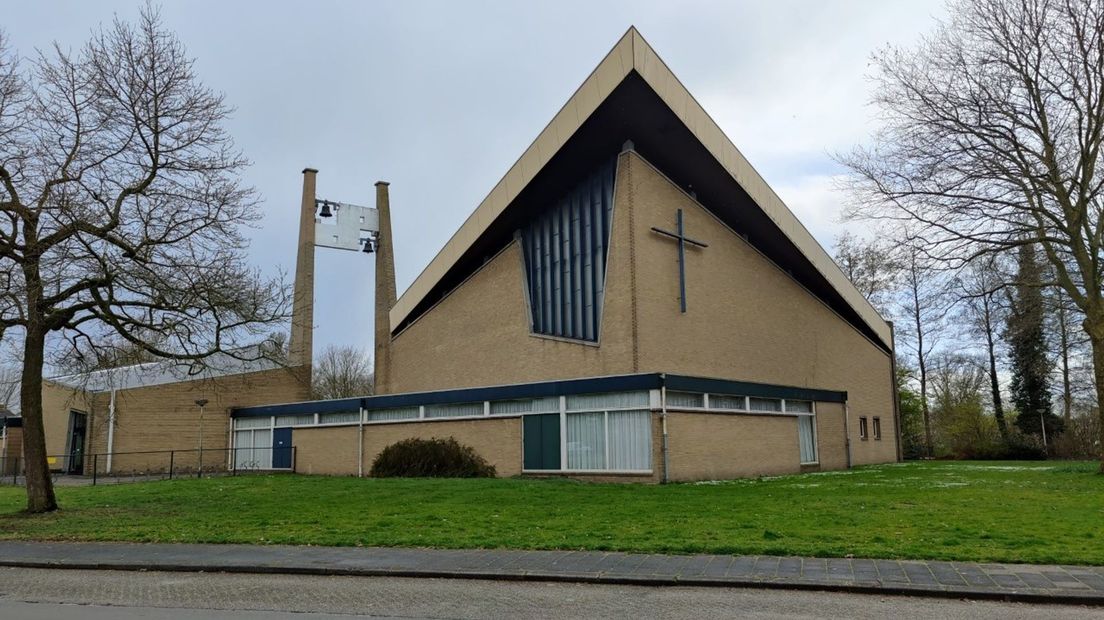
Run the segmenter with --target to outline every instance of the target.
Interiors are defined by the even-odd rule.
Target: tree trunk
[[[1099,320],[1092,323],[1087,317],[1084,324],[1086,331],[1089,336],[1093,357],[1093,367],[1094,373],[1099,434],[1098,441],[1100,448],[1100,473],[1104,475],[1104,321]]]
[[[931,421],[927,393],[927,376],[925,360],[923,355],[919,355],[919,362],[920,386],[921,403],[925,432],[926,449],[928,457],[934,457],[934,446]]]
[[[1070,350],[1069,336],[1066,315],[1067,308],[1063,296],[1063,292],[1058,290],[1058,315],[1060,335],[1060,348],[1062,367],[1063,397],[1063,415],[1067,429],[1070,428],[1072,409],[1072,390],[1070,376],[1069,354]]]
[[[995,417],[1001,437],[1007,442],[1008,436],[1007,423],[1005,419],[1000,390],[991,317],[990,299],[987,295],[983,300],[984,322],[985,333],[987,342],[987,349],[989,365],[989,376]]]
[[[21,412],[23,420],[23,450],[27,497],[27,512],[42,513],[57,510],[57,504],[47,460],[42,411],[42,383],[45,335],[35,321],[28,327],[25,336],[21,391]]]
[[[912,267],[912,278],[911,283],[913,299],[913,318],[915,323],[917,342],[917,349],[921,405],[925,433],[926,451],[929,458],[934,456],[934,447],[927,392],[927,373],[924,347],[922,311],[920,305],[920,293],[917,281],[916,266],[914,261]]]

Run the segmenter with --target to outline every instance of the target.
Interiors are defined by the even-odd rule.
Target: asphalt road
[[[380,578],[19,569],[0,568],[0,618],[7,620],[121,620],[146,619],[325,620],[355,617],[390,618],[630,618],[758,618],[946,618],[1011,620],[1046,617],[1054,620],[1104,618],[1104,608],[1035,605],[830,593],[720,588],[681,588],[435,579]]]

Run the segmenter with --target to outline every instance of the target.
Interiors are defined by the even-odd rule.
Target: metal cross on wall
[[[677,240],[678,244],[679,275],[680,291],[680,306],[682,314],[686,312],[686,291],[685,268],[685,250],[686,244],[700,248],[706,248],[708,245],[685,236],[684,232],[683,217],[683,210],[678,208],[676,220],[676,232],[673,233],[656,227],[652,227],[652,231],[670,238]]]

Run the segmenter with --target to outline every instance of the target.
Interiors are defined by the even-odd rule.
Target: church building
[[[499,475],[566,475],[583,479],[654,482],[715,479],[839,469],[900,459],[892,328],[870,305],[634,28],[630,28],[406,291],[396,299],[387,184],[377,184],[376,263],[376,395],[364,397],[233,409],[231,435],[238,459],[255,464],[273,444],[294,446],[294,470],[303,473],[364,475],[381,449],[406,437],[456,437],[495,465]],[[313,249],[316,171],[305,170],[299,269]],[[310,343],[311,321],[300,313],[290,339],[293,351]]]

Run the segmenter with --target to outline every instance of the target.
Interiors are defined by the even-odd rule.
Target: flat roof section
[[[659,373],[635,374],[607,376],[506,385],[384,395],[239,408],[232,410],[231,418],[324,413],[356,412],[362,408],[370,410],[401,407],[508,400],[582,394],[658,389],[662,387],[677,391],[721,393],[753,397],[778,398],[824,402],[846,402],[847,392],[838,391]]]

